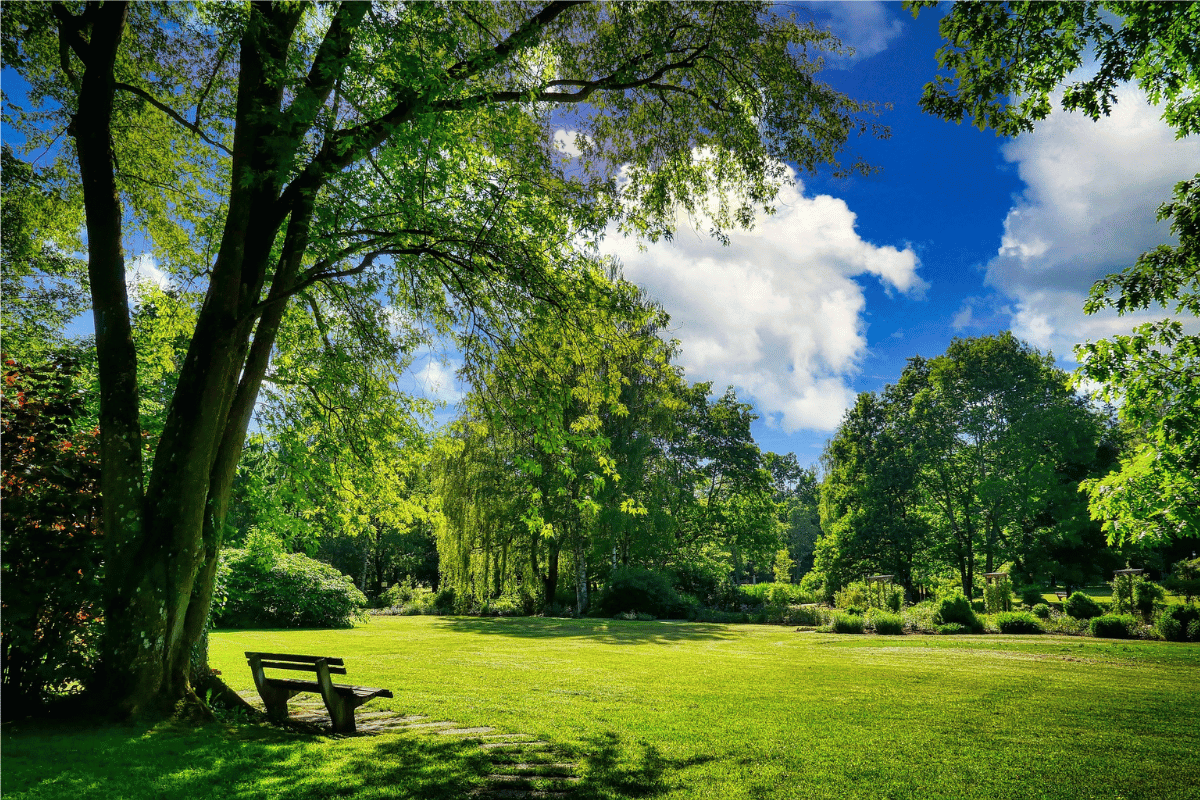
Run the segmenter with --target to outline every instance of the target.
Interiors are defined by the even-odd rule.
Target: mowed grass
[[[345,658],[350,683],[392,688],[395,699],[375,699],[361,711],[385,709],[538,737],[550,743],[554,758],[579,764],[572,798],[1200,798],[1200,646],[1050,637],[837,636],[769,626],[590,620],[381,617],[349,631],[220,631],[211,638],[212,661],[236,689],[253,687],[243,650],[336,655]],[[280,797],[461,797],[471,793],[495,767],[473,742],[412,732],[339,739],[302,736],[254,726],[211,726],[197,730],[168,724],[151,730],[98,727],[81,731],[19,727],[4,738],[3,790],[6,797]]]

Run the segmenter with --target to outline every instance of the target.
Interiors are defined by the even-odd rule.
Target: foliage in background
[[[80,423],[85,416],[84,398],[75,385],[76,363],[60,356],[37,368],[6,358],[0,392],[2,469],[0,475],[3,497],[0,509],[3,544],[1,559],[3,572],[2,631],[3,708],[6,717],[27,712],[50,694],[76,689],[90,678],[96,657],[102,615],[100,581],[103,563],[99,508],[99,470],[95,430],[81,430]]]

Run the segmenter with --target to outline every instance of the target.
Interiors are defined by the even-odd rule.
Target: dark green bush
[[[240,628],[257,627],[349,627],[367,603],[366,597],[354,585],[352,580],[332,567],[301,554],[274,552],[258,549],[230,549],[222,552],[219,572],[220,592],[226,597],[220,608],[214,608],[214,620],[219,626]]]
[[[986,602],[982,599],[973,599],[971,602],[971,609],[977,614],[985,613],[986,609]]]
[[[1089,627],[1091,635],[1098,638],[1126,639],[1132,637],[1136,624],[1131,615],[1122,615],[1110,614],[1092,618]]]
[[[1156,622],[1156,629],[1162,638],[1171,641],[1185,641],[1189,639],[1189,627],[1200,622],[1200,608],[1192,606],[1174,606],[1164,610]]]
[[[1186,630],[1177,619],[1165,614],[1158,618],[1155,625],[1156,630],[1160,637],[1167,641],[1184,641],[1186,638]]]
[[[1018,597],[1025,606],[1032,608],[1040,604],[1045,604],[1042,587],[1030,584],[1021,586],[1015,591]]]
[[[1187,628],[1187,637],[1188,641],[1196,642],[1200,642],[1200,619],[1191,621]]]
[[[1004,634],[1038,634],[1044,631],[1034,615],[1027,612],[1004,612],[996,615],[995,620],[1000,632]]]
[[[876,633],[880,635],[899,635],[904,633],[904,618],[897,614],[875,611],[871,617],[871,622]]]
[[[1051,610],[1049,605],[1045,603],[1038,603],[1032,606],[1032,611],[1033,615],[1041,619],[1049,619]]]
[[[1103,610],[1091,597],[1080,591],[1076,591],[1069,596],[1065,602],[1064,609],[1066,614],[1077,619],[1089,619],[1103,615]]]
[[[630,611],[648,613],[661,618],[670,617],[678,613],[682,605],[668,575],[637,566],[625,566],[614,570],[608,584],[601,594],[598,605],[607,616]]]
[[[936,626],[937,634],[948,635],[966,634],[971,632],[971,628],[965,625],[958,623],[949,623]]]
[[[862,616],[846,613],[835,613],[831,621],[831,626],[834,633],[851,634],[862,634],[864,631],[864,619]]]
[[[971,601],[961,594],[946,597],[939,601],[934,617],[935,625],[942,626],[950,624],[958,624],[972,632],[979,633],[983,632],[983,625],[974,612]]]

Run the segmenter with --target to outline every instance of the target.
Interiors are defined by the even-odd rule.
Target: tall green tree
[[[1083,500],[1077,491],[1079,480],[1095,467],[1102,429],[1096,414],[1070,389],[1068,377],[1046,356],[1008,334],[953,341],[945,354],[932,359],[912,358],[897,383],[881,395],[861,395],[826,451],[827,477],[822,489],[823,527],[827,534],[818,545],[818,566],[835,587],[868,568],[891,571],[910,584],[916,567],[927,575],[947,568],[957,575],[966,596],[972,596],[978,574],[1011,562],[1024,579],[1046,577],[1048,555],[1087,537]]]
[[[718,202],[717,226],[748,222],[753,204],[769,203],[789,161],[809,169],[833,161],[850,133],[869,128],[864,107],[814,79],[823,55],[839,47],[828,33],[778,17],[762,4],[378,4],[362,3],[132,4],[110,0],[102,3],[27,3],[6,10],[2,23],[4,60],[31,85],[34,112],[10,117],[36,144],[66,130],[63,162],[75,167],[86,219],[89,277],[99,365],[102,479],[108,564],[104,658],[112,706],[126,713],[169,708],[192,694],[187,656],[207,622],[216,562],[238,457],[285,311],[293,297],[317,283],[339,283],[363,297],[386,291],[400,310],[438,316],[448,325],[469,315],[492,321],[554,294],[560,254],[581,230],[597,232],[617,217],[625,229],[654,236],[669,231],[677,204],[694,209],[735,189],[746,202]],[[171,265],[207,287],[158,445],[143,462],[138,379],[123,255],[130,231],[146,231]],[[550,136],[551,114],[569,112],[583,155],[577,177],[567,176]]]

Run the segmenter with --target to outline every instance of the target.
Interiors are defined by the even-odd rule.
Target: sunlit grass
[[[584,620],[383,617],[350,631],[247,631],[215,633],[211,645],[213,662],[236,689],[252,687],[245,649],[343,656],[350,682],[393,689],[396,698],[372,700],[362,711],[382,708],[537,736],[580,765],[575,797],[784,798],[1181,798],[1200,797],[1200,646],[1157,642],[1107,642],[1081,638],[978,636],[842,636],[766,626]],[[343,739],[316,739],[252,728],[190,731],[169,727],[146,733],[130,730],[8,734],[3,751],[5,797],[456,797],[479,785],[489,767],[470,743],[413,733]]]

